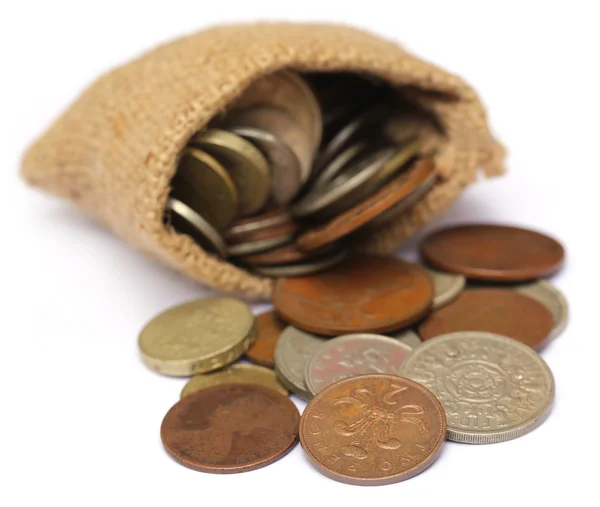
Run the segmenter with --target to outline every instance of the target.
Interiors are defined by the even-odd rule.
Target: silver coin
[[[288,277],[299,277],[317,273],[333,267],[343,261],[347,256],[347,251],[343,250],[329,255],[305,262],[285,265],[261,266],[253,266],[252,270],[257,273],[266,276],[278,278]]]
[[[317,349],[324,344],[327,340],[319,336],[304,332],[289,325],[283,332],[277,342],[274,353],[275,365],[275,370],[283,384],[292,392],[301,398],[309,400],[313,397],[308,390],[305,381],[304,374],[307,362]]]
[[[235,221],[224,233],[225,237],[231,237],[251,232],[255,232],[267,229],[279,225],[291,222],[291,216],[287,211],[281,210],[275,210]]]
[[[364,374],[389,374],[398,375],[402,364],[411,352],[412,348],[402,342],[386,336],[374,334],[360,333],[340,336],[329,340],[318,349],[307,362],[305,372],[305,383],[310,392],[314,395],[330,385],[340,380]]]
[[[486,444],[510,440],[526,434],[540,425],[550,413],[555,393],[554,378],[547,364],[533,349],[511,338],[490,333],[469,331],[445,334],[426,341],[412,352],[403,364],[400,374],[420,383],[432,391],[444,406],[447,419],[447,438],[454,441],[477,444]]]
[[[223,240],[215,228],[210,225],[203,217],[188,206],[177,199],[169,198],[166,204],[165,211],[167,223],[171,225],[180,233],[188,235],[198,243],[201,247],[210,252],[215,253],[223,258],[227,257],[227,248]]]
[[[350,163],[365,150],[368,146],[366,142],[360,142],[351,145],[341,152],[315,177],[313,186],[317,186],[325,184],[333,179]]]
[[[436,309],[446,305],[458,297],[465,287],[466,281],[466,277],[461,275],[442,272],[428,268],[425,268],[433,280],[434,286],[434,297],[432,307],[432,309]]]
[[[290,233],[275,237],[260,239],[234,245],[227,245],[227,251],[230,256],[241,256],[264,252],[269,250],[286,244],[294,240],[295,232]]]
[[[563,294],[554,286],[546,280],[540,280],[527,284],[521,284],[514,287],[516,291],[537,301],[548,308],[552,315],[554,324],[553,328],[550,334],[550,340],[558,337],[564,330],[568,322],[569,312],[567,300]]]
[[[395,333],[389,334],[390,337],[400,341],[412,348],[416,348],[422,344],[422,341],[418,335],[418,334],[412,331],[400,331]]]

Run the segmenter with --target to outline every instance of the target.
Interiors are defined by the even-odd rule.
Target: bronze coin
[[[433,394],[419,383],[394,375],[377,374],[360,376],[342,380],[324,389],[309,402],[302,416],[300,424],[300,438],[302,447],[319,471],[330,478],[346,483],[360,485],[381,485],[394,483],[411,478],[428,468],[438,457],[446,436],[446,419],[443,406]]]
[[[552,238],[534,231],[513,227],[493,225],[476,224],[449,228],[435,232],[424,240],[421,246],[421,253],[425,260],[433,266],[446,271],[462,274],[472,279],[490,281],[517,282],[547,276],[559,269],[563,263],[565,254],[562,245]]]
[[[509,337],[519,341],[536,349],[540,349],[549,337],[553,327],[553,317],[549,310],[541,304],[533,299],[509,289],[476,289],[463,292],[455,301],[444,307],[433,312],[419,327],[419,333],[424,341],[443,334],[462,331],[485,331]]]
[[[246,353],[246,358],[256,364],[270,368],[274,368],[275,364],[274,355],[275,346],[282,332],[287,326],[284,322],[280,320],[274,311],[268,311],[259,315],[255,318],[256,340]]]
[[[323,248],[309,252],[303,251],[299,249],[297,243],[292,243],[264,252],[240,257],[239,261],[252,266],[259,266],[282,265],[306,261],[314,259],[327,254],[335,250],[336,245],[327,245]]]
[[[297,241],[299,247],[304,250],[312,250],[321,248],[355,231],[389,210],[407,197],[434,173],[434,161],[430,157],[419,161],[407,171],[360,203],[323,225],[312,228],[301,234]]]
[[[297,441],[299,418],[299,413],[296,407],[286,396],[266,387],[248,384],[226,384],[207,388],[184,397],[168,411],[161,425],[161,439],[166,450],[176,461],[195,470],[214,473],[234,473],[254,470],[265,466],[281,458],[291,450]]]
[[[376,256],[362,256],[348,259],[341,264],[325,272],[313,275],[295,278],[284,278],[276,281],[273,293],[273,302],[276,310],[282,319],[299,328],[313,333],[332,336],[353,333],[383,333],[407,326],[422,317],[430,308],[434,295],[434,287],[430,276],[421,266],[406,263],[394,257]]]

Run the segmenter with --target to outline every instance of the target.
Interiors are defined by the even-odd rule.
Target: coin
[[[218,232],[205,220],[197,213],[185,204],[173,198],[169,198],[166,204],[165,211],[166,222],[174,227],[177,232],[188,235],[198,243],[202,248],[223,258],[227,256],[227,250],[226,246]]]
[[[457,298],[463,290],[467,281],[464,276],[450,273],[446,273],[431,269],[426,268],[433,281],[435,294],[433,302],[433,309],[437,309],[451,302]]]
[[[446,435],[446,420],[443,406],[430,391],[418,383],[398,376],[377,374],[360,376],[340,381],[324,389],[309,402],[300,420],[300,440],[303,448],[317,469],[327,477],[346,483],[361,485],[377,485],[390,484],[411,478],[428,468],[438,457]]]
[[[199,214],[217,230],[222,230],[230,224],[237,212],[238,199],[235,186],[231,178],[225,169],[218,161],[208,154],[195,148],[185,148],[181,157],[176,174],[172,181],[172,187],[171,196],[181,201]]]
[[[555,287],[550,283],[544,280],[539,280],[532,283],[519,285],[515,287],[516,291],[537,301],[546,307],[551,312],[553,319],[553,328],[550,334],[550,338],[557,338],[564,330],[568,321],[569,310],[567,301],[563,294]]]
[[[541,424],[550,413],[555,391],[553,375],[544,360],[532,349],[508,337],[490,333],[469,331],[445,334],[424,343],[413,352],[403,365],[403,375],[421,383],[435,394],[444,406],[448,425],[447,439],[454,441],[477,444],[496,443],[516,438],[530,432]]]
[[[256,333],[257,337],[255,341],[246,353],[246,358],[255,363],[270,368],[274,368],[275,364],[274,353],[276,344],[285,328],[286,324],[282,322],[274,311],[267,311],[255,317]]]
[[[263,467],[281,458],[293,448],[297,441],[299,417],[298,410],[288,397],[263,386],[247,384],[230,384],[210,387],[184,397],[168,411],[161,425],[161,438],[166,451],[179,463],[195,470],[214,473],[235,473],[253,470]]]
[[[244,354],[255,338],[254,318],[248,305],[240,301],[229,298],[205,298],[180,305],[167,310],[150,321],[142,330],[139,337],[139,346],[143,362],[152,370],[168,375],[177,376],[186,376],[215,370],[231,363]]]
[[[269,251],[244,256],[238,259],[248,265],[257,266],[275,266],[308,261],[333,252],[339,250],[338,245],[334,244],[328,245],[324,248],[308,252],[300,250],[296,243],[290,243]]]
[[[351,145],[341,152],[315,177],[313,185],[318,186],[326,183],[332,180],[358,156],[366,150],[368,146],[367,142],[362,141]]]
[[[198,147],[216,159],[224,166],[234,183],[238,198],[238,216],[247,216],[260,210],[266,204],[270,190],[270,167],[262,153],[251,143],[240,136],[220,129],[211,129],[197,133],[189,143]]]
[[[297,241],[300,248],[308,251],[319,248],[348,235],[371,221],[378,216],[389,210],[412,193],[416,189],[434,172],[433,160],[429,158],[422,160],[415,164],[407,171],[361,202],[323,225],[311,228],[301,234]]]
[[[227,247],[229,255],[238,256],[262,252],[288,243],[294,239],[298,227],[292,223],[283,223],[285,224],[275,226],[258,231],[238,235],[234,241],[229,238]]]
[[[304,376],[306,364],[309,359],[312,355],[320,346],[326,342],[325,338],[304,332],[289,325],[281,335],[275,347],[275,370],[283,384],[292,392],[303,399],[308,400],[312,397],[306,385]]]
[[[453,227],[435,232],[424,240],[421,245],[421,253],[426,261],[436,268],[446,271],[463,274],[472,279],[488,281],[523,281],[548,275],[559,269],[564,260],[564,249],[557,241],[545,235],[521,228],[493,225],[478,224]]]
[[[280,207],[281,208],[269,209],[259,214],[249,217],[239,219],[234,221],[231,225],[224,233],[225,239],[230,239],[242,234],[259,231],[264,229],[290,222],[291,220],[291,216],[285,209]]]
[[[417,334],[412,331],[406,331],[405,330],[389,334],[390,337],[400,341],[412,348],[418,347],[422,342],[420,338]]]
[[[339,264],[347,257],[347,251],[343,250],[317,258],[293,264],[266,266],[253,266],[253,271],[264,276],[275,277],[300,277],[309,275],[319,273]]]
[[[308,84],[298,73],[288,70],[281,70],[272,74],[266,75],[255,81],[247,88],[235,104],[237,109],[268,104],[285,110],[304,131],[308,133],[312,151],[316,150],[321,141],[322,129],[322,120],[320,107],[312,89]]]
[[[412,350],[412,348],[400,341],[382,335],[362,333],[345,335],[329,340],[316,351],[307,363],[305,373],[305,382],[310,392],[314,395],[331,385],[340,380],[366,374],[382,374],[399,375],[400,366]]]
[[[508,289],[474,289],[463,292],[455,301],[444,307],[435,311],[419,325],[419,334],[424,341],[443,334],[462,331],[484,331],[504,335],[537,349],[541,348],[549,338],[553,327],[553,319],[549,310],[541,304],[529,297]]]
[[[351,257],[340,265],[320,274],[298,278],[280,279],[275,282],[273,293],[273,302],[276,310],[282,319],[301,329],[319,334],[333,336],[357,332],[383,333],[404,327],[419,319],[429,310],[433,297],[433,282],[421,266],[406,263],[394,257],[376,256]]]
[[[279,381],[274,371],[261,366],[244,364],[233,364],[223,369],[210,373],[194,375],[184,387],[181,393],[182,398],[199,391],[216,385],[233,384],[245,384],[260,385],[274,390],[284,395],[288,396],[288,391]]]

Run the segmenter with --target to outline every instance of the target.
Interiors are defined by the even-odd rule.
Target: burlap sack
[[[218,27],[176,40],[100,77],[24,155],[21,173],[29,183],[73,202],[140,250],[209,286],[255,298],[269,298],[273,281],[256,276],[204,252],[190,238],[165,229],[162,216],[178,154],[190,137],[261,75],[286,67],[304,71],[354,71],[379,76],[437,115],[446,132],[436,163],[440,182],[423,200],[364,242],[364,248],[372,252],[388,252],[447,207],[475,177],[480,166],[488,177],[502,172],[503,150],[489,133],[484,109],[474,90],[459,78],[413,56],[392,42],[349,27],[327,25],[278,23]]]

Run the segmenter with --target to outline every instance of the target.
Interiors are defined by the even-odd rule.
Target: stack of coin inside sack
[[[290,70],[282,70],[263,77],[251,84],[239,98],[193,137],[181,154],[165,213],[165,222],[179,232],[189,235],[206,250],[261,275],[273,277],[301,276],[330,269],[344,260],[353,237],[383,224],[409,208],[432,188],[436,180],[433,161],[436,137],[442,139],[443,133],[433,116],[403,99],[388,86],[351,74],[316,74],[302,75]]]

